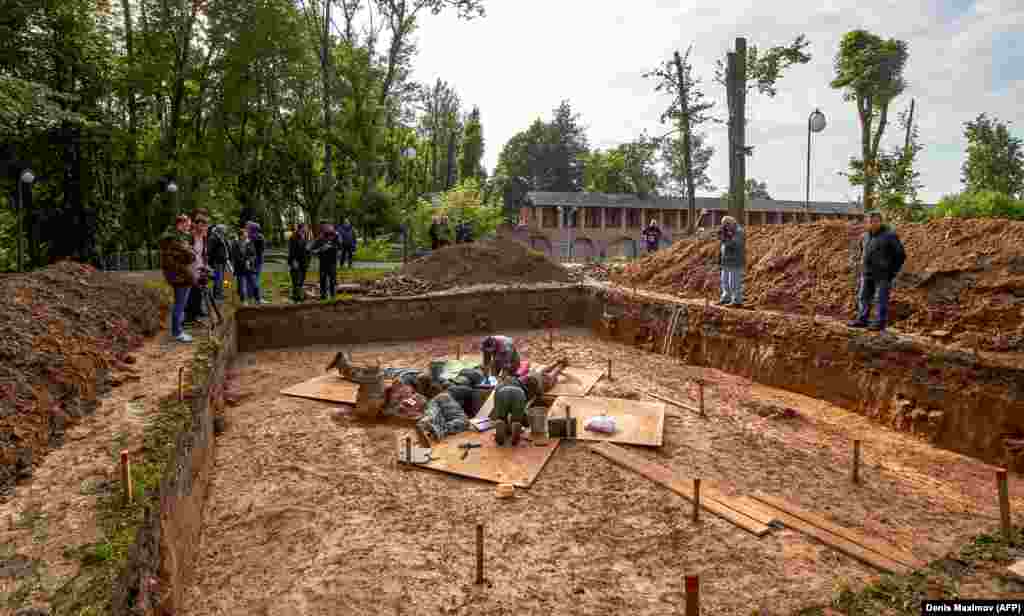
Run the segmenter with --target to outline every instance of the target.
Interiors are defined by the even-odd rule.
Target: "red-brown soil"
[[[463,244],[457,244],[439,249],[427,256],[407,264],[401,271],[403,275],[445,285],[464,285],[494,283],[519,283],[570,282],[569,272],[564,267],[517,241],[502,239],[497,239]]]
[[[894,327],[905,332],[931,334],[986,351],[1024,352],[1024,223],[1015,221],[943,219],[926,223],[900,225],[896,229],[909,256],[893,290],[892,315]],[[797,225],[748,227],[747,242],[746,303],[754,308],[846,318],[854,316],[857,263],[856,250],[863,227],[830,221]],[[718,243],[715,239],[681,240],[671,247],[628,265],[622,274],[613,277],[617,282],[690,297],[717,299],[719,286]]]
[[[125,369],[132,360],[125,354],[140,345],[144,336],[153,335],[160,329],[162,297],[158,291],[76,263],[64,262],[36,272],[0,276],[0,444],[0,493],[7,491],[17,479],[27,477],[49,447],[60,445],[67,427],[78,419],[92,412],[97,406],[98,397],[108,390],[116,370]]]

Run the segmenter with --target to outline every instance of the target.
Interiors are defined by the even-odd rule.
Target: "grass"
[[[126,565],[130,549],[135,542],[147,508],[155,513],[159,511],[159,490],[161,482],[174,456],[178,435],[192,427],[191,400],[178,401],[176,393],[159,401],[158,411],[146,423],[143,438],[144,458],[132,461],[133,502],[127,505],[123,503],[120,486],[99,493],[96,505],[102,539],[98,542],[65,550],[65,556],[78,558],[82,564],[79,573],[54,591],[52,601],[53,613],[102,616],[112,612],[111,595],[113,584]],[[210,362],[220,347],[220,341],[214,340],[197,341],[191,368],[192,382],[190,387],[200,391],[208,375]],[[124,434],[118,434],[111,444],[112,464],[119,464],[119,453],[124,444]]]
[[[992,577],[997,584],[1001,583],[998,573],[986,571],[991,568],[998,569],[1008,564],[1013,558],[1010,549],[1024,545],[1024,529],[1017,527],[1009,543],[997,534],[983,534],[976,536],[956,554],[951,554],[949,558],[933,562],[923,569],[904,575],[884,575],[879,580],[855,592],[847,583],[840,583],[835,597],[829,607],[848,616],[874,616],[881,613],[914,616],[920,614],[922,600],[927,597],[930,585],[935,590],[941,589],[943,598],[955,598],[960,596],[959,589],[963,577],[969,573]],[[821,616],[826,606],[812,606],[795,612],[792,616]],[[948,564],[952,560],[953,568],[952,572]]]
[[[273,303],[286,302],[290,299],[291,287],[291,277],[289,272],[264,272],[261,276],[261,290],[264,298]],[[337,277],[338,284],[355,284],[377,280],[394,271],[389,268],[370,268],[366,269],[339,269]],[[305,282],[319,285],[319,271],[307,271]]]

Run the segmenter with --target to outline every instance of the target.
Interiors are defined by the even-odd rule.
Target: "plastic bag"
[[[616,426],[614,418],[604,415],[593,417],[585,422],[585,429],[589,431],[610,434],[614,433],[616,430]]]

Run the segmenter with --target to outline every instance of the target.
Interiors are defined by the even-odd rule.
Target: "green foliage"
[[[479,108],[474,107],[466,121],[462,141],[462,155],[460,161],[460,176],[464,179],[472,178],[483,179],[481,163],[484,151],[484,141],[480,119],[480,113]]]
[[[982,113],[973,121],[965,123],[965,136],[968,142],[967,159],[964,164],[962,180],[968,191],[991,190],[1024,199],[1024,142],[1018,137],[1013,136],[1009,133],[1008,124]]]
[[[530,190],[553,191],[575,191],[584,189],[584,172],[579,163],[590,149],[580,117],[573,111],[569,102],[564,99],[554,111],[551,122],[544,122],[538,118],[526,130],[516,134],[507,142],[498,156],[497,174],[508,178],[523,178]]]
[[[929,211],[928,215],[933,218],[943,218],[947,217],[962,218],[1000,218],[1016,220],[1024,220],[1024,200],[1016,199],[1004,193],[988,190],[983,191],[967,192],[943,197],[937,206]]]
[[[770,47],[767,51],[761,52],[756,45],[748,45],[747,50],[746,68],[748,82],[747,87],[748,92],[755,90],[773,99],[777,94],[777,83],[786,69],[796,64],[807,64],[811,59],[810,54],[806,51],[810,44],[805,35],[799,35],[790,44]],[[716,62],[715,81],[721,85],[727,85],[726,67],[722,59]]]
[[[475,240],[493,233],[504,220],[502,208],[496,205],[485,205],[483,201],[483,189],[477,180],[471,179],[465,181],[440,196],[441,206],[435,209],[430,202],[424,199],[419,200],[410,218],[410,247],[430,247],[429,229],[434,217],[449,216],[449,235],[453,235],[455,227],[464,220],[470,223]]]
[[[634,194],[644,196],[658,192],[659,178],[654,168],[655,158],[658,151],[658,144],[643,134],[639,139],[630,143],[620,145],[608,151],[595,150],[579,157],[584,164],[584,178],[586,190],[594,192]]]
[[[762,199],[771,200],[772,198],[768,191],[766,182],[759,182],[753,178],[746,179],[746,195],[748,199]]]
[[[360,241],[354,256],[354,261],[386,262],[392,260],[392,243],[389,237],[379,238]]]

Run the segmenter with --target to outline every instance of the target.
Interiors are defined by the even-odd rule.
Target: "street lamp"
[[[410,233],[410,208],[407,201],[406,206],[405,219],[403,225],[403,263],[407,263],[408,253],[408,240]],[[407,160],[411,160],[415,159],[417,152],[414,147],[408,147],[402,151],[402,156]],[[406,197],[408,201],[409,186],[408,177],[406,177]]]
[[[811,154],[811,134],[821,132],[826,127],[826,119],[823,113],[819,109],[815,109],[810,115],[808,119],[807,154],[807,178],[805,208],[805,214],[809,222],[810,215],[810,209],[809,205],[810,199],[810,176]]]
[[[23,273],[23,254],[22,237],[24,233],[24,215],[23,192],[23,184],[31,185],[35,181],[35,177],[31,169],[26,168],[19,177],[18,188],[18,271]]]

